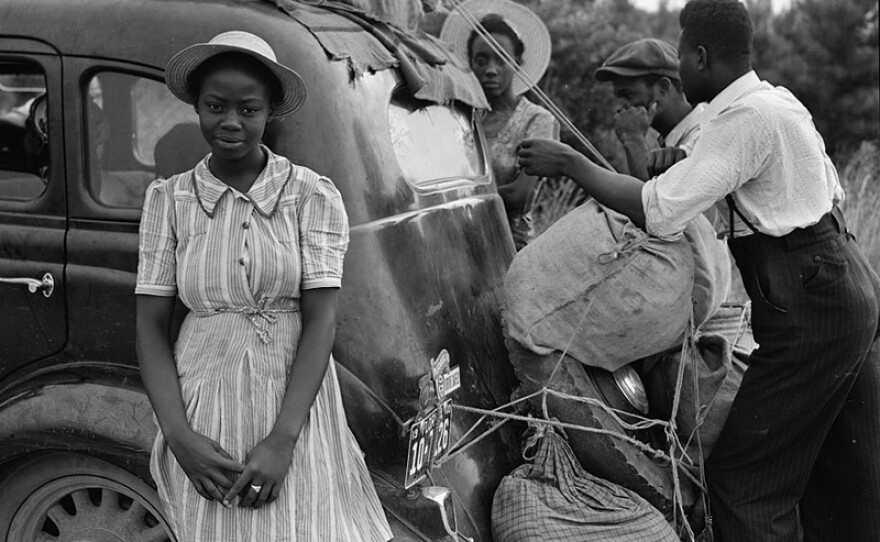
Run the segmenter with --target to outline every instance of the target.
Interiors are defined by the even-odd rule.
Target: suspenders
[[[747,227],[755,233],[760,233],[746,217],[742,213],[739,209],[734,200],[732,194],[728,194],[725,198],[729,208],[729,239],[734,239],[735,235],[734,232],[734,212]]]

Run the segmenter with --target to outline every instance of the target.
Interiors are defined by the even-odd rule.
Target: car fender
[[[0,464],[35,452],[53,450],[78,452],[106,459],[149,480],[146,468],[149,455],[157,430],[149,400],[141,385],[136,369],[129,366],[103,363],[69,362],[61,366],[43,368],[22,376],[0,388]]]
[[[136,369],[130,366],[93,362],[66,363],[39,369],[0,384],[0,480],[5,466],[15,464],[37,453],[60,451],[76,452],[104,459],[138,476],[153,485],[148,469],[149,456],[157,431],[154,415]],[[378,492],[397,541],[422,541],[445,540],[438,506],[420,495],[384,480],[382,474],[373,473]],[[370,402],[370,395],[360,390],[358,403]]]

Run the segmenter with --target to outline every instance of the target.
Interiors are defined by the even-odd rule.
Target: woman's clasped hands
[[[239,507],[256,509],[277,499],[290,466],[297,439],[271,434],[255,446],[247,456],[243,464],[237,461],[217,442],[191,430],[177,439],[169,438],[169,444],[178,462],[197,491],[203,498],[219,502],[226,507],[231,507],[237,496]]]

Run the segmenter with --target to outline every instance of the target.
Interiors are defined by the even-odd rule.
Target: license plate
[[[427,473],[434,461],[448,450],[450,444],[449,439],[450,435],[452,400],[448,399],[442,403],[423,417],[413,421],[410,432],[405,485],[407,489],[426,477]]]

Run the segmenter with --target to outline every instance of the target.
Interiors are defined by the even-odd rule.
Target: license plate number
[[[434,461],[448,450],[450,434],[452,403],[452,399],[445,401],[422,418],[414,420],[410,430],[405,484],[405,488],[409,488],[424,478]]]

